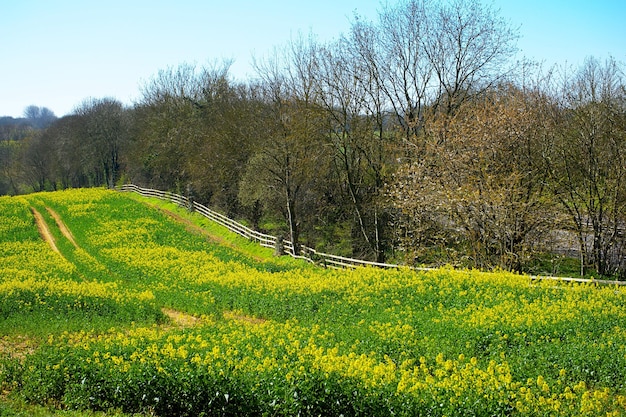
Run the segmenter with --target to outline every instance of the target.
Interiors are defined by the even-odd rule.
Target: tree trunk
[[[293,247],[292,254],[296,257],[299,253],[299,235],[298,226],[296,220],[296,216],[294,207],[294,203],[291,199],[289,195],[289,191],[287,191],[287,210],[290,239],[292,243]]]

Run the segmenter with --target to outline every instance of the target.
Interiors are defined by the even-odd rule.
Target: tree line
[[[613,59],[589,58],[578,68],[560,67],[545,69],[533,62],[514,62],[518,33],[493,8],[475,0],[457,0],[445,3],[422,0],[405,0],[383,6],[374,21],[355,15],[349,31],[331,42],[319,42],[314,35],[297,37],[254,62],[257,77],[241,82],[232,79],[228,61],[200,67],[186,64],[162,70],[141,87],[140,99],[130,108],[111,98],[87,99],[73,113],[18,139],[4,139],[0,144],[0,191],[8,194],[73,187],[112,186],[125,182],[183,193],[259,228],[328,252],[380,261],[392,258],[410,264],[444,264],[534,272],[558,272],[572,257],[581,272],[626,277],[626,90],[623,64]]]

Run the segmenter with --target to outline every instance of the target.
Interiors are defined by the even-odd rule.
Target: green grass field
[[[511,274],[443,269],[432,271],[362,269],[341,271],[323,269],[285,257],[273,258],[270,249],[261,248],[171,204],[101,189],[84,189],[0,198],[0,416],[106,416],[136,414],[167,416],[231,415],[432,416],[615,416],[626,415],[626,288],[532,282],[528,277]],[[35,223],[38,212],[48,231]],[[42,236],[51,236],[57,251]]]

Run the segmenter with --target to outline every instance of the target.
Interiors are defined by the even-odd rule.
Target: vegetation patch
[[[12,336],[2,336],[0,339],[0,357],[23,360],[28,355],[34,352],[37,346],[37,342],[33,338],[22,335],[14,335]]]
[[[302,263],[284,264],[275,269],[187,230],[187,226],[125,194],[99,189],[30,195],[19,200],[0,198],[0,215],[4,229],[0,237],[0,292],[3,320],[0,324],[0,384],[8,401],[93,412],[172,416],[223,415],[427,415],[434,416],[511,415],[620,416],[626,411],[626,287],[535,281],[528,277],[501,271],[493,273],[445,268],[429,271],[373,269],[329,270]],[[76,247],[68,242],[58,248],[68,256],[62,257],[40,239],[29,207],[51,206],[71,231],[85,256],[76,258]],[[88,266],[88,258],[103,268]]]
[[[249,316],[240,312],[232,311],[225,311],[223,315],[225,319],[238,321],[254,325],[264,324],[267,320],[261,318]]]
[[[173,323],[177,326],[182,327],[192,327],[198,324],[200,320],[200,318],[185,313],[180,311],[164,308],[162,310],[165,315],[170,318]]]

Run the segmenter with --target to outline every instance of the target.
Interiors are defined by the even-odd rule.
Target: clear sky
[[[250,65],[253,55],[261,57],[299,33],[314,33],[321,41],[333,39],[348,31],[355,12],[368,19],[376,19],[381,0],[174,0],[0,0],[0,116],[21,117],[27,105],[47,107],[60,116],[68,114],[87,97],[114,97],[129,105],[139,96],[139,88],[160,70],[186,63],[201,65],[224,59],[234,59],[231,75],[244,81],[254,75]],[[559,63],[580,64],[589,54],[604,59],[610,55],[626,63],[626,0],[488,0],[484,0],[499,9],[501,16],[520,29],[521,38],[518,44],[525,56],[550,64]]]

